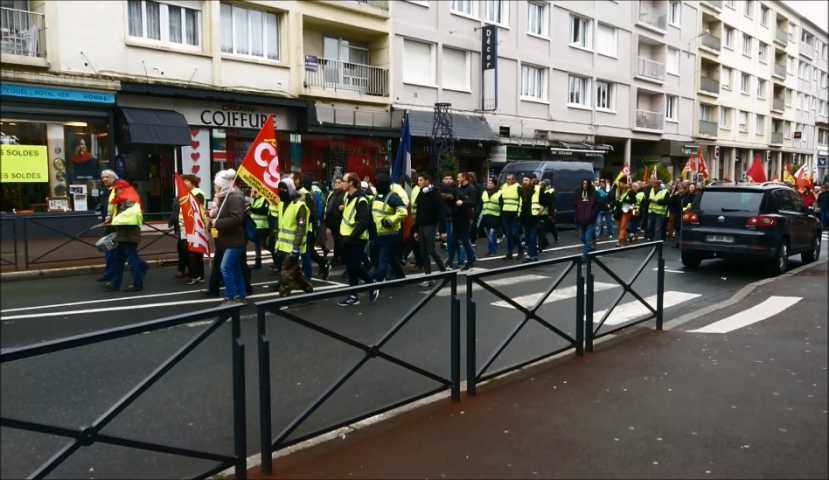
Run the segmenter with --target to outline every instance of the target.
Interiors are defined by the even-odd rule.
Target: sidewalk
[[[567,357],[480,388],[477,397],[465,396],[459,404],[444,400],[362,429],[352,434],[275,460],[273,478],[812,478],[828,478],[827,454],[827,263],[820,263],[790,278],[763,285],[736,305],[664,332],[640,328],[596,346],[595,353],[579,358]],[[788,295],[805,297],[786,312],[727,334],[688,333],[758,303],[772,295]],[[255,468],[250,477],[263,478]]]

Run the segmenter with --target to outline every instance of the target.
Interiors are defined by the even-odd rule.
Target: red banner
[[[177,174],[175,177],[176,191],[180,209],[179,214],[187,245],[188,251],[205,254],[209,253],[209,243],[204,218],[203,206],[190,192],[183,180],[182,176]]]
[[[277,190],[280,175],[276,136],[273,121],[273,116],[269,115],[264,125],[251,144],[237,173],[238,177],[267,199],[271,205],[276,205],[279,201]]]

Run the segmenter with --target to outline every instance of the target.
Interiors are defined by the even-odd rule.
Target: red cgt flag
[[[767,181],[763,164],[759,154],[755,154],[753,163],[749,169],[746,174],[750,182],[755,183],[762,183]]]
[[[279,201],[277,190],[280,177],[276,138],[273,119],[273,115],[269,115],[264,125],[251,144],[237,173],[238,177],[267,199],[270,204],[275,206]]]
[[[179,214],[183,224],[188,251],[205,254],[209,254],[209,243],[206,226],[204,222],[204,217],[203,206],[190,192],[185,184],[181,175],[175,174],[175,180],[177,196],[180,208]]]

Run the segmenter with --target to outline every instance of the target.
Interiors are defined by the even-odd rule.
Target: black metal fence
[[[457,272],[449,271],[428,276],[383,282],[382,287],[386,289],[410,285],[429,279],[437,281],[437,285],[420,300],[373,344],[367,344],[304,319],[293,313],[290,307],[309,302],[365,292],[377,288],[377,284],[342,288],[257,303],[257,328],[259,363],[260,423],[262,469],[266,474],[272,471],[272,452],[316,436],[429,396],[449,388],[453,399],[457,401],[460,397],[460,306],[457,296]],[[314,401],[295,418],[274,438],[272,434],[270,352],[270,342],[267,335],[267,312],[364,352],[362,357],[348,369]],[[289,440],[290,435],[372,358],[380,358],[440,384],[437,388],[358,415]],[[383,351],[383,347],[420,311],[436,296],[439,291],[447,286],[451,289],[449,306],[450,336],[449,342],[450,358],[449,378],[441,376]]]
[[[4,416],[0,417],[0,426],[68,438],[72,439],[35,470],[29,477],[37,479],[45,477],[82,447],[98,443],[217,462],[216,466],[207,471],[197,474],[196,478],[205,478],[230,467],[234,467],[236,478],[246,478],[246,433],[244,347],[240,340],[240,306],[224,306],[166,318],[59,339],[21,347],[2,349],[0,353],[0,364],[31,358],[84,346],[169,328],[197,321],[213,320],[208,326],[174,353],[88,426],[76,427],[52,425]],[[226,454],[204,451],[105,434],[100,431],[115,420],[122,412],[214,332],[227,322],[231,320],[233,407],[234,429],[234,454]]]

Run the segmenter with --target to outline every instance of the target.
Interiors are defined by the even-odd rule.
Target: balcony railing
[[[772,132],[771,135],[771,139],[770,144],[775,145],[782,145],[783,143],[783,133],[781,132]]]
[[[718,130],[718,123],[716,122],[704,120],[699,120],[699,131],[700,135],[711,136],[717,136]]]
[[[785,64],[781,64],[775,63],[774,66],[774,74],[777,76],[785,79],[786,77],[786,66]]]
[[[366,5],[374,7],[383,10],[388,11],[388,0],[356,0],[357,3]]]
[[[645,57],[640,56],[638,59],[638,75],[662,81],[665,77],[665,64]]]
[[[721,47],[721,39],[714,35],[706,32],[701,35],[701,41],[702,45],[713,50],[720,51]]]
[[[353,92],[360,94],[376,96],[388,96],[388,72],[386,68],[330,59],[319,58],[316,69],[310,68],[306,61],[305,78],[305,88],[320,88],[327,90]]]
[[[785,30],[781,29],[778,25],[778,27],[775,32],[775,40],[785,46],[788,42],[788,34]]]
[[[654,130],[662,130],[663,128],[664,114],[659,112],[652,112],[644,110],[640,110],[636,109],[636,127]]]
[[[719,94],[720,88],[720,84],[719,80],[705,77],[701,77],[700,82],[700,89],[703,91],[716,94]]]
[[[3,7],[0,10],[0,50],[3,54],[36,57],[45,57],[45,28],[44,15],[40,13]]]
[[[783,103],[785,103],[783,98],[773,98],[772,110],[777,111],[783,112],[785,108]]]
[[[667,18],[666,14],[658,12],[650,8],[643,8],[645,9],[640,9],[638,17],[639,22],[641,22],[663,30],[666,30]]]

